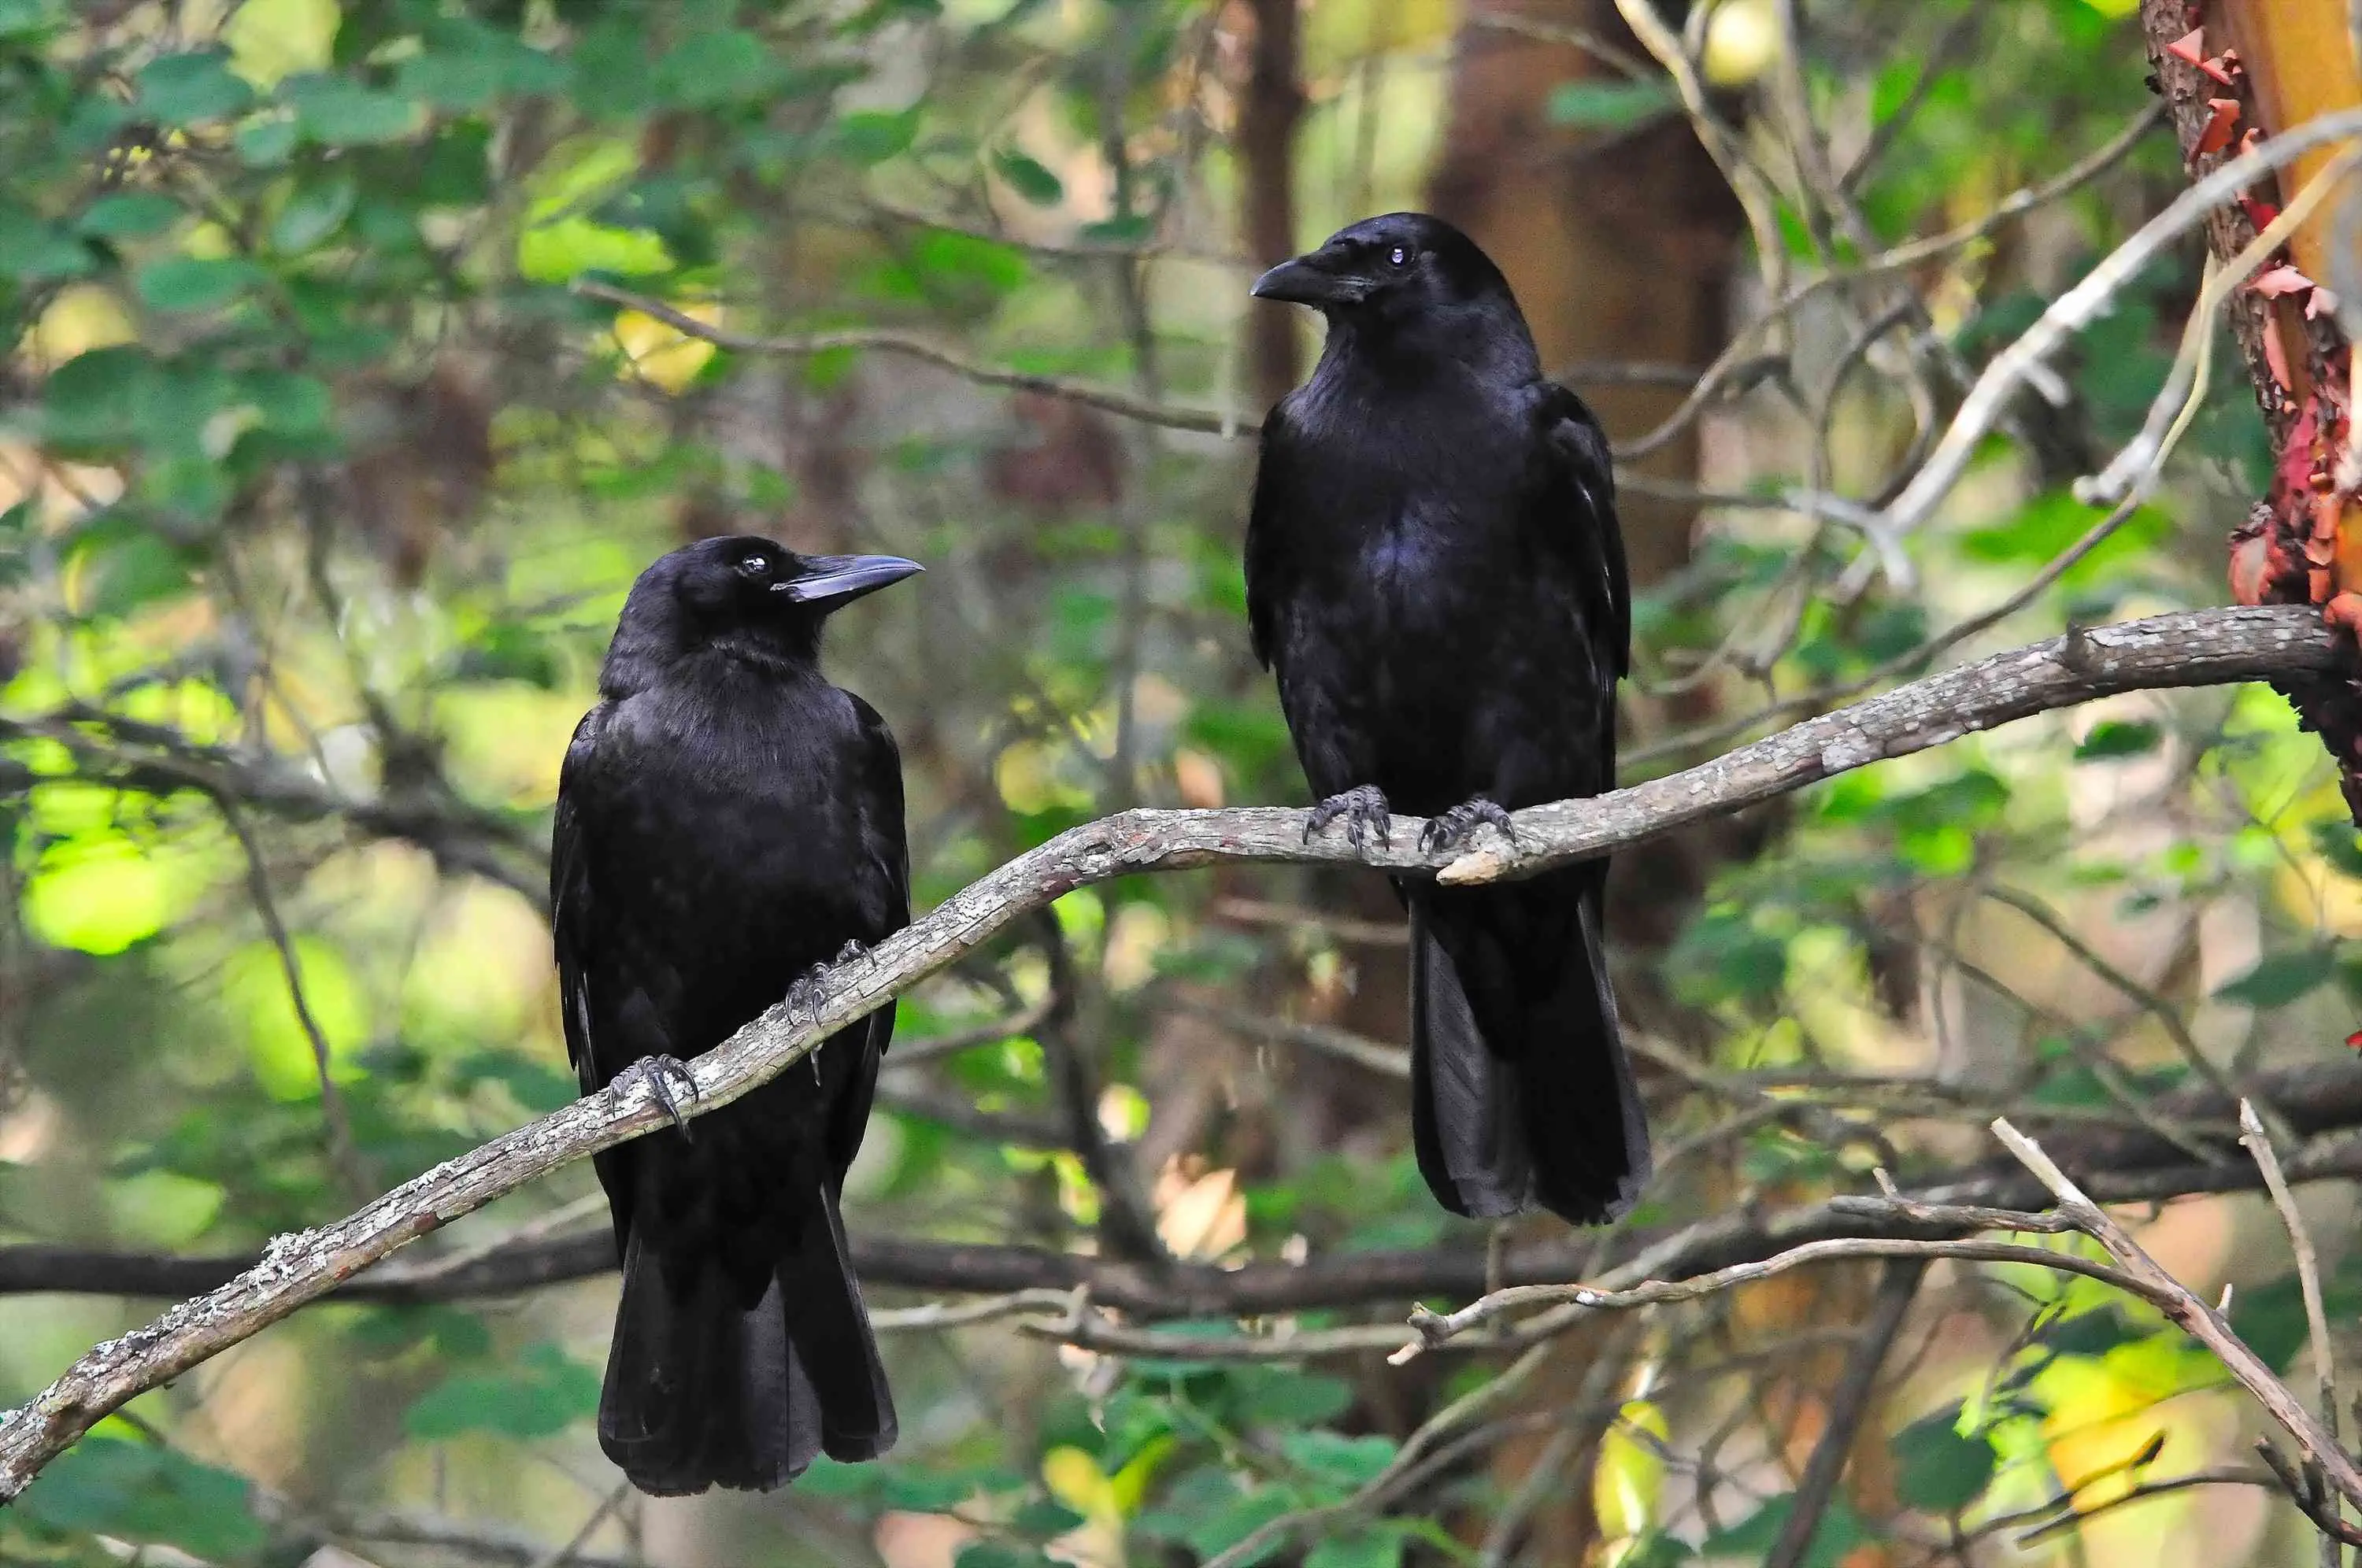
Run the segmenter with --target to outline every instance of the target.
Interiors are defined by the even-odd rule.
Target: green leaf
[[[295,108],[297,127],[304,138],[326,146],[364,145],[397,141],[408,137],[421,121],[417,104],[398,94],[373,89],[337,75],[307,74],[291,78],[281,84],[281,95]]]
[[[138,72],[135,108],[138,115],[170,127],[187,127],[234,115],[250,106],[254,96],[248,83],[229,70],[227,54],[216,50],[161,56],[150,61]]]
[[[58,1530],[101,1533],[138,1542],[160,1542],[212,1561],[238,1558],[259,1551],[268,1534],[249,1510],[250,1485],[243,1477],[149,1444],[95,1437],[86,1439],[53,1462],[17,1501],[17,1507],[27,1518]]]
[[[84,276],[96,270],[96,262],[90,250],[72,236],[47,222],[0,214],[0,275],[27,284]]]
[[[2114,1308],[2104,1308],[2079,1313],[2056,1324],[2043,1334],[2042,1342],[2056,1354],[2096,1358],[2142,1337]]]
[[[1235,1422],[1243,1427],[1310,1428],[1334,1420],[1352,1406],[1353,1396],[1351,1386],[1339,1379],[1284,1368],[1249,1365],[1238,1367],[1229,1372],[1229,1412]]]
[[[357,192],[350,177],[336,176],[304,185],[289,199],[271,226],[270,248],[284,255],[299,254],[314,248],[341,227],[354,208]]]
[[[1562,83],[1551,92],[1546,106],[1547,116],[1553,125],[1598,131],[1624,130],[1675,111],[1679,102],[1669,81],[1584,79]]]
[[[846,115],[836,124],[834,136],[838,149],[849,160],[861,165],[877,164],[904,152],[914,143],[921,110],[915,105],[901,112],[857,111]]]
[[[2349,878],[2362,878],[2362,835],[2346,821],[2326,821],[2312,824],[2311,834],[2314,848],[2336,871]]]
[[[153,192],[124,192],[100,197],[84,211],[75,226],[84,236],[112,240],[140,238],[159,234],[173,226],[183,215],[182,207],[168,196]]]
[[[158,377],[157,365],[145,350],[130,344],[87,350],[53,370],[43,388],[42,430],[50,440],[67,447],[84,447],[122,442],[133,433],[141,392]]]
[[[1085,1516],[1053,1499],[1044,1497],[1030,1500],[1020,1507],[1011,1521],[1012,1528],[1027,1535],[1045,1538],[1064,1535],[1086,1523]]]
[[[403,1426],[411,1436],[428,1441],[447,1440],[469,1431],[487,1431],[524,1440],[554,1435],[596,1410],[602,1381],[597,1372],[569,1359],[558,1346],[546,1342],[533,1344],[501,1372],[454,1375],[415,1400],[405,1413]]]
[[[43,0],[0,0],[0,39],[33,39],[48,31],[56,21],[51,6]]]
[[[690,33],[656,63],[653,78],[659,102],[686,108],[716,108],[765,97],[782,74],[782,68],[757,36],[742,29],[706,28]]]
[[[2215,999],[2241,1004],[2259,1010],[2282,1006],[2300,999],[2332,978],[2336,965],[2333,950],[2318,947],[2267,955],[2246,973],[2223,985],[2213,994]]]
[[[204,259],[175,257],[160,259],[138,270],[134,280],[135,292],[143,302],[156,310],[177,313],[199,313],[222,307],[267,278],[256,264],[239,258]]]
[[[1288,1432],[1281,1438],[1281,1449],[1291,1462],[1328,1482],[1351,1491],[1377,1477],[1396,1457],[1398,1449],[1394,1440],[1381,1435],[1348,1437],[1329,1430],[1316,1429]]]
[[[299,137],[299,127],[293,115],[277,114],[268,117],[257,117],[241,124],[233,136],[233,145],[243,161],[252,168],[275,168],[285,163],[293,152]]]
[[[245,402],[256,410],[262,427],[279,435],[295,436],[315,436],[328,429],[334,408],[328,385],[316,377],[290,371],[265,370],[249,373],[238,382],[238,392]]]
[[[1214,1513],[1189,1521],[1184,1540],[1202,1556],[1211,1557],[1235,1547],[1267,1524],[1297,1509],[1298,1500],[1289,1489],[1269,1485],[1238,1496]],[[1240,1568],[1252,1568],[1269,1562],[1290,1544],[1283,1534],[1269,1539],[1259,1550],[1241,1561]]]
[[[191,559],[152,531],[115,514],[83,525],[68,558],[80,606],[92,616],[119,618],[186,591],[193,581]]]
[[[1957,1402],[1910,1424],[1893,1436],[1892,1446],[1899,1465],[1896,1490],[1905,1504],[1929,1513],[1948,1515],[1959,1512],[1984,1492],[1994,1475],[1998,1457],[1990,1441],[1981,1433],[1964,1436],[1958,1430],[1962,1407]]]
[[[1793,1494],[1772,1498],[1750,1518],[1736,1526],[1707,1537],[1699,1549],[1699,1555],[1709,1560],[1723,1557],[1760,1562],[1779,1540],[1795,1504]],[[1874,1539],[1843,1496],[1833,1498],[1817,1522],[1800,1568],[1840,1568],[1848,1553]]]
[[[1052,1560],[1030,1546],[993,1538],[984,1538],[967,1541],[961,1546],[955,1561],[955,1568],[1053,1568]]]
[[[2251,1288],[2244,1286],[2235,1294],[2229,1320],[2241,1340],[2274,1370],[2285,1374],[2311,1338],[2299,1277],[2292,1273]],[[2343,1266],[2323,1283],[2324,1310],[2334,1333],[2339,1324],[2351,1322],[2362,1306],[2362,1288],[2347,1268]]]
[[[1000,177],[1025,200],[1038,205],[1050,205],[1061,201],[1065,194],[1063,182],[1054,171],[1023,151],[1012,148],[998,150],[992,156],[992,165]]]
[[[1304,1559],[1304,1568],[1398,1568],[1406,1542],[1405,1532],[1398,1529],[1379,1528],[1322,1537]],[[1628,1558],[1619,1560],[1619,1567]]]
[[[2161,730],[2156,723],[2144,721],[2103,720],[2094,725],[2074,750],[2076,760],[2099,760],[2143,755],[2154,750],[2161,740]]]

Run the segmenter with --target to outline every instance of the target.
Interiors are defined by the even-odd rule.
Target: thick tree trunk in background
[[[2235,295],[2228,314],[2270,434],[2276,459],[2268,492],[2232,536],[2230,584],[2241,602],[2319,603],[2333,623],[2362,630],[2362,480],[2349,454],[2354,348],[2311,287],[2284,277],[2270,297],[2248,288]],[[2158,87],[2169,99],[2186,163],[2194,176],[2210,172],[2252,137],[2268,138],[2322,115],[2362,105],[2362,81],[2346,0],[2142,0],[2141,16]],[[2349,215],[2362,182],[2352,178],[2294,232],[2279,257],[2312,284],[2338,286],[2349,309],[2362,299],[2362,281]],[[2334,679],[2279,687],[2338,761],[2348,808],[2362,825],[2362,682]],[[2345,149],[2332,144],[2308,153],[2211,218],[2206,235],[2215,257],[2229,259]]]
[[[1300,80],[1300,36],[1297,0],[1247,0],[1253,22],[1250,70],[1242,105],[1237,139],[1243,193],[1242,228],[1248,249],[1259,266],[1267,268],[1296,254],[1293,143],[1306,101]],[[1249,312],[1250,359],[1254,406],[1260,414],[1295,386],[1299,371],[1298,312],[1265,307]]]
[[[1742,227],[1738,204],[1683,118],[1671,116],[1621,135],[1572,134],[1552,127],[1546,109],[1552,91],[1569,81],[1608,74],[1585,50],[1481,25],[1468,25],[1458,38],[1446,139],[1429,193],[1431,210],[1470,232],[1503,268],[1534,331],[1546,366],[1615,359],[1704,366],[1727,342],[1727,300]],[[1630,495],[1619,504],[1635,581],[1652,584],[1687,562],[1693,513],[1687,508]],[[1581,389],[1611,432],[1626,440],[1655,427],[1683,402],[1682,388],[1619,386]],[[1528,0],[1484,11],[1593,31],[1645,59],[1609,0]],[[1677,482],[1694,480],[1698,451],[1694,430],[1639,464],[1639,471]]]

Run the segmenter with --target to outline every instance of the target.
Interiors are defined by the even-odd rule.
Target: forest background
[[[2356,20],[2336,0],[0,0],[0,1562],[22,1563],[1167,1565],[2070,1563],[2112,1568],[2332,1563],[2362,1480],[2333,1441],[2362,1340],[2362,857],[2333,754],[2353,742],[2338,650],[2305,605],[2362,584],[2341,404],[2362,281],[2352,188]],[[1661,1149],[1647,1200],[1613,1230],[1471,1226],[1436,1209],[1407,1151],[1401,917],[1376,873],[1292,848],[1297,818],[1252,818],[1212,867],[1127,877],[1208,820],[1109,812],[1304,803],[1276,701],[1246,647],[1239,556],[1256,417],[1308,368],[1318,326],[1246,295],[1254,272],[1361,215],[1410,206],[1461,223],[1505,265],[1551,366],[1609,425],[1638,596],[1625,779],[1661,779],[1760,736],[1791,748],[1542,822],[1529,848],[1622,843],[1610,914],[1617,978]],[[734,531],[919,558],[929,575],[838,618],[829,660],[899,734],[922,911],[1030,851],[1017,868],[831,995],[900,989],[898,1038],[847,1207],[903,1412],[900,1448],[772,1496],[653,1503],[620,1489],[589,1430],[615,1286],[586,1139],[651,1124],[645,1104],[572,1101],[550,966],[545,861],[557,766],[632,577],[684,539]],[[442,1163],[546,1112],[551,1137],[499,1144],[464,1204]],[[260,1250],[377,1200],[366,1225]],[[795,1046],[782,1023],[745,1060],[773,1071]],[[158,1334],[101,1344],[206,1291]]]

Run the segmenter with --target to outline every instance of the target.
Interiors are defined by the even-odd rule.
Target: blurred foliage
[[[844,618],[833,663],[902,737],[921,903],[1119,804],[1301,800],[1283,723],[1242,631],[1242,445],[1135,426],[850,347],[772,355],[721,349],[572,288],[617,282],[738,332],[909,327],[984,362],[1234,409],[1247,265],[1234,238],[1246,17],[1180,0],[0,0],[0,814],[9,881],[0,936],[0,1239],[204,1254],[256,1248],[568,1099],[538,890],[557,765],[632,575],[681,538],[738,529],[920,557],[931,575]],[[2239,1072],[2320,1055],[2362,1000],[2362,858],[2318,749],[2268,691],[2132,697],[1841,778],[1804,796],[1767,852],[1725,867],[1669,944],[1622,955],[1637,1027],[1701,1072],[1650,1083],[1671,1167],[1635,1223],[1657,1226],[1969,1159],[1981,1119],[2013,1104],[2103,1121],[2193,1070],[2160,1009]],[[1167,1242],[1202,1262],[1483,1242],[1434,1209],[1409,1159],[1397,1085],[1222,1032],[1184,1001],[1398,1033],[1373,1006],[1399,951],[1221,912],[1247,894],[1375,917],[1360,878],[1278,873],[1126,881],[1063,899],[1054,955],[1033,932],[902,999],[903,1042],[983,1026],[982,1043],[890,1080],[852,1193],[863,1232],[1090,1250],[1104,1203],[1076,1153],[1008,1138],[1060,1109],[1037,1009],[1059,964],[1077,975],[1072,1018],[1107,1091],[1087,1110],[1159,1163],[1142,1174]],[[1294,1518],[1253,1560],[1338,1568],[1466,1561],[1517,1497],[1520,1473],[1472,1453],[1366,1507],[1423,1419],[1501,1370],[1481,1351],[1442,1370],[1091,1357],[985,1328],[893,1337],[902,1446],[877,1465],[819,1468],[782,1498],[701,1514],[703,1561],[1189,1564]],[[589,1436],[613,1285],[596,1280],[513,1301],[315,1309],[105,1422],[0,1519],[0,1562],[113,1562],[148,1543],[226,1565],[293,1562],[326,1540],[391,1562],[475,1560],[368,1532],[393,1515],[567,1540],[613,1484]],[[2056,404],[2026,414],[1909,549],[1915,575],[1848,577],[1859,539],[1750,504],[1710,510],[1686,569],[1643,592],[1631,732],[1641,771],[1694,757],[1664,690],[1727,643],[1767,657],[1709,674],[1724,715],[1911,673],[1943,632],[2016,592],[2095,522],[2070,489],[2141,424],[2196,287],[2189,251],[2158,266],[2076,346]],[[1957,1271],[1878,1417],[1887,1479],[1831,1506],[1806,1562],[1857,1568],[2112,1497],[2238,1452],[2242,1408],[2169,1325],[2088,1279],[1998,1266]],[[2100,144],[2146,101],[2129,6],[2086,0],[1836,0],[1785,64],[1763,6],[1731,0],[1711,31],[1716,83],[1753,108],[1787,65],[1832,145],[1860,155],[1857,232],[1784,204],[1783,241],[1816,267],[1972,220]],[[1785,1522],[1824,1377],[1826,1301],[1783,1316],[1744,1294],[1655,1319],[1606,1405],[1587,1463],[1598,1562],[1758,1561]],[[1450,6],[1313,0],[1296,181],[1303,237],[1418,195],[1440,128]],[[2083,621],[2220,600],[2220,538],[2265,457],[2246,389],[2220,374],[2164,490],[2052,585],[1948,658]],[[2175,189],[2172,152],[2156,138],[2091,185],[1912,274],[1933,352],[1973,369]],[[2077,1546],[2090,1563],[2309,1562],[2296,1537],[2190,1490],[2092,1521]],[[2240,1286],[2235,1322],[2279,1366],[2297,1356],[2302,1316],[2262,1209],[2184,1205],[2177,1264]],[[1713,410],[1716,491],[1760,499],[1801,480],[1811,428],[1772,385]],[[0,1307],[0,1400],[20,1398],[143,1306],[20,1296]],[[1827,394],[1826,483],[1862,487],[1911,434],[1891,363]],[[1613,143],[1677,112],[1666,82],[1584,76],[1552,85],[1536,124]],[[1955,1101],[1772,1094],[1772,1113],[1731,1116],[1715,1076],[1834,1073],[1941,1084]],[[599,1223],[579,1168],[438,1241],[463,1249],[533,1221]],[[1858,325],[1838,309],[1797,319],[1796,373],[1824,374]],[[1993,894],[2041,900],[2142,991],[2134,997]],[[1298,1318],[1302,1331],[1399,1317],[1393,1301]],[[592,1548],[636,1551],[644,1522],[626,1506]],[[2350,1260],[2333,1282],[2341,1324],[2362,1297]],[[330,1148],[328,1093],[351,1131],[348,1165]]]

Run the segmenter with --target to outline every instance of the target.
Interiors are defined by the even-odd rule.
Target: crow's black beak
[[[1337,259],[1318,251],[1275,266],[1260,277],[1252,288],[1253,297],[1298,304],[1318,308],[1359,302],[1368,294],[1369,281],[1340,271]]]
[[[796,578],[772,585],[774,592],[787,594],[793,602],[837,607],[924,569],[920,564],[899,557],[880,555],[816,556],[803,558],[806,569]]]

